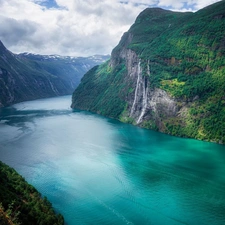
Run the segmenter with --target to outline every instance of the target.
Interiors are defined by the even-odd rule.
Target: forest
[[[51,204],[46,197],[41,196],[41,194],[31,185],[26,182],[24,178],[20,175],[12,168],[8,166],[0,161],[0,224],[3,225],[64,225],[64,220],[62,215],[55,212]]]

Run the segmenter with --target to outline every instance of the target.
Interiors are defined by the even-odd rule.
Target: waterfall
[[[150,70],[149,63],[149,59],[147,62],[147,75],[150,76]]]
[[[50,86],[53,92],[57,95],[58,95],[58,91],[57,90],[54,86],[50,80],[51,79],[48,79]]]
[[[143,121],[142,120],[142,119],[145,113],[147,108],[148,92],[148,84],[146,76],[144,79],[143,86],[143,93],[142,108],[141,113],[137,121],[137,125],[138,124]],[[147,66],[147,73],[150,77],[150,75],[149,60],[148,59]]]
[[[142,108],[141,113],[137,121],[137,125],[138,124],[141,122],[144,115],[146,111],[147,105],[147,101],[148,97],[147,99],[148,91],[148,87],[146,87],[146,83],[145,83],[144,82],[143,89],[143,93]],[[146,79],[145,81],[146,82]]]
[[[130,115],[131,116],[132,116],[134,111],[137,99],[138,90],[140,81],[141,73],[141,64],[140,66],[141,61],[139,59],[137,74],[137,81],[136,86],[134,99],[131,110]]]

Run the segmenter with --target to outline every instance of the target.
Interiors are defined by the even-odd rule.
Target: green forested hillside
[[[88,72],[83,78],[81,85],[74,91],[72,107],[93,111],[144,127],[154,129],[174,135],[218,142],[225,143],[225,23],[225,2],[224,0],[193,13],[174,12],[157,8],[148,8],[141,13],[129,30],[123,36],[120,42],[112,52],[111,60],[100,67]],[[166,101],[164,96],[153,97],[159,90],[175,103],[173,113],[169,113],[162,100]],[[140,63],[140,68],[138,73],[138,63]],[[147,99],[144,104],[144,94]],[[142,77],[138,77],[140,71]]]
[[[151,74],[149,78],[152,87],[158,87],[165,90],[180,101],[184,101],[188,103],[188,110],[185,119],[177,117],[173,118],[169,118],[164,121],[165,126],[164,131],[175,135],[196,137],[197,138],[211,140],[221,140],[225,141],[224,137],[225,133],[225,72],[225,1],[222,1],[199,11],[193,14],[186,15],[184,20],[178,20],[173,24],[169,24],[167,28],[156,38],[150,42],[142,42],[139,45],[139,38],[128,47],[134,50],[141,53],[140,57],[150,60]]]
[[[58,225],[64,225],[64,219],[60,214],[56,214],[53,209],[50,202],[46,198],[42,198],[35,188],[27,183],[15,170],[9,167],[0,161],[0,224],[3,225]]]

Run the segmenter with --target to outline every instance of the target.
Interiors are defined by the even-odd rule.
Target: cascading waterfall
[[[57,95],[58,95],[58,92],[50,80],[51,79],[48,79],[50,86],[53,92]]]
[[[138,100],[138,94],[139,92],[142,93],[142,97],[141,110],[140,114],[136,122],[137,124],[141,123],[144,115],[145,115],[148,103],[148,78],[145,76],[142,77],[141,62],[141,60],[139,60],[137,72],[137,80],[136,84],[134,100],[132,106],[130,113],[130,117],[134,116],[135,108],[138,102],[141,102],[139,101]],[[147,75],[150,76],[150,73],[149,62],[148,60],[147,67]]]
[[[150,76],[150,70],[149,63],[149,59],[147,62],[147,75]]]
[[[143,85],[143,95],[142,108],[141,113],[137,121],[137,125],[138,124],[141,122],[144,115],[146,111],[147,105],[147,99],[148,91],[148,87],[145,86],[147,85]]]
[[[142,120],[142,119],[145,113],[147,108],[148,92],[148,84],[147,79],[146,77],[142,78],[144,79],[143,86],[143,93],[142,108],[141,113],[137,121],[137,125],[138,124],[143,121]],[[150,73],[149,62],[148,60],[147,67],[147,73],[149,77],[150,75]]]
[[[130,115],[131,116],[132,116],[134,111],[137,99],[138,89],[140,84],[141,70],[141,64],[140,66],[141,62],[139,59],[137,74],[137,81],[136,86],[134,99],[131,110]]]

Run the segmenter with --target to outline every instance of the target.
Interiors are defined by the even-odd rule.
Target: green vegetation
[[[0,224],[5,225],[59,225],[63,225],[64,221],[63,217],[59,214],[55,214],[50,202],[46,198],[42,198],[40,194],[35,188],[27,183],[15,170],[0,162]]]
[[[120,64],[112,70],[107,61],[106,63],[100,66],[97,66],[92,69],[82,78],[81,83],[76,90],[76,94],[79,95],[79,99],[73,94],[73,99],[72,108],[75,104],[79,109],[94,111],[100,114],[108,116],[114,118],[118,118],[124,108],[125,101],[122,100],[125,93],[127,93],[129,87],[122,82],[126,74],[126,66],[122,63]]]
[[[221,143],[225,143],[225,38],[225,0],[223,0],[205,8],[195,13],[186,13],[176,12],[160,9],[146,9],[138,16],[135,22],[128,31],[123,36],[119,44],[115,48],[112,53],[111,61],[113,65],[110,71],[106,73],[107,68],[112,64],[106,62],[100,70],[90,71],[85,75],[80,86],[74,93],[72,106],[97,112],[107,116],[111,116],[124,122],[132,122],[134,118],[129,118],[129,111],[131,107],[131,93],[134,97],[135,84],[131,82],[126,67],[127,59],[124,52],[131,50],[136,53],[141,61],[142,71],[142,75],[148,79],[149,89],[152,90],[159,88],[165,90],[171,97],[175,98],[178,107],[180,111],[175,117],[167,117],[160,115],[160,125],[152,119],[151,115],[147,116],[141,125],[147,128],[158,130],[177,136],[188,137],[217,142]],[[91,95],[91,99],[92,105],[90,105],[85,97],[87,90],[83,87],[85,80],[85,87],[89,87],[87,96]],[[98,73],[98,80],[93,84],[93,79]],[[80,102],[80,94],[84,97]],[[104,101],[99,101],[99,98],[104,99]],[[115,113],[110,113],[112,109]],[[89,86],[90,82],[94,85]],[[147,73],[149,67],[150,73]]]

